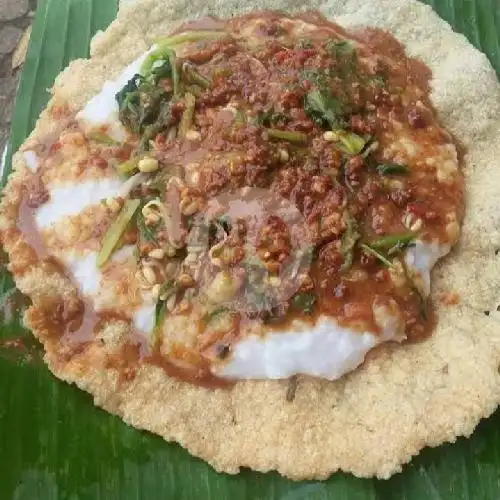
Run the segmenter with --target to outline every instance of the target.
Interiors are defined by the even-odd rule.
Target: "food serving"
[[[293,478],[324,477],[340,468],[361,475],[389,476],[425,444],[436,444],[470,432],[497,405],[498,354],[493,326],[468,298],[462,303],[463,252],[475,247],[465,219],[463,247],[440,268],[437,287],[431,281],[431,269],[458,241],[462,222],[476,202],[479,227],[492,223],[479,215],[492,200],[474,198],[472,165],[491,162],[491,155],[476,149],[491,126],[482,101],[472,113],[476,122],[463,131],[477,94],[462,83],[451,64],[445,74],[425,50],[416,57],[408,53],[411,37],[394,34],[369,10],[352,19],[334,1],[327,14],[346,14],[344,23],[332,21],[318,12],[297,13],[263,10],[230,17],[205,17],[172,25],[170,10],[151,1],[122,12],[106,33],[97,36],[90,61],[75,61],[56,81],[53,98],[30,137],[15,157],[15,167],[2,202],[1,234],[17,286],[33,300],[25,321],[45,346],[47,364],[56,375],[91,392],[97,403],[135,425],[177,441],[221,470],[236,473],[241,465],[261,470],[275,469]],[[432,13],[419,4],[408,2],[430,25],[434,35],[457,40]],[[460,40],[490,87],[498,91],[496,79],[482,57]],[[428,413],[464,389],[475,397],[458,408]],[[449,107],[450,85],[457,85],[467,105],[454,116]],[[149,30],[147,11],[161,19]],[[480,339],[470,325],[483,325]]]

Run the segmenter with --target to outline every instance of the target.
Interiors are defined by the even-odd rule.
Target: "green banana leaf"
[[[425,450],[398,474],[388,481],[358,479],[348,474],[337,474],[325,482],[292,482],[274,473],[260,474],[245,470],[238,476],[218,474],[202,461],[192,457],[176,444],[168,444],[159,437],[130,428],[119,419],[95,407],[88,395],[55,379],[41,361],[41,348],[19,324],[19,317],[10,318],[6,309],[0,339],[0,499],[32,500],[41,499],[165,499],[180,500],[211,499],[216,500],[249,499],[297,500],[304,499],[367,500],[467,500],[500,500],[500,411],[481,424],[471,439],[459,439],[455,444]],[[28,54],[16,104],[11,149],[15,151],[32,129],[36,119],[49,97],[45,89],[50,87],[57,73],[73,59],[87,55],[90,39],[97,30],[105,28],[117,13],[117,0],[40,0]],[[488,55],[496,70],[500,71],[500,7],[497,0],[428,0],[438,13],[474,44]],[[5,271],[0,276],[0,296],[4,300],[13,293],[11,279]],[[23,344],[8,342],[21,337]],[[6,165],[9,172],[11,151]]]

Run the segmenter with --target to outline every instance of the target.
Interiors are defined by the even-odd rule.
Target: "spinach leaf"
[[[333,129],[343,128],[345,125],[343,118],[344,108],[341,102],[332,96],[331,92],[326,89],[321,89],[317,88],[307,93],[304,100],[304,110],[315,122],[324,128]]]
[[[142,76],[139,74],[135,74],[126,84],[115,96],[116,100],[118,103],[120,109],[127,107],[128,103],[138,97],[138,89],[142,81]]]
[[[167,92],[159,85],[160,79],[169,77],[173,78],[174,92],[178,90],[178,73],[175,68],[175,60],[168,54],[151,54],[145,62],[141,70],[141,74],[135,74],[115,96],[119,109],[119,117],[124,126],[136,134],[146,135],[141,142],[141,149],[146,150],[149,146],[149,141],[170,124],[171,119],[170,106],[173,92]]]

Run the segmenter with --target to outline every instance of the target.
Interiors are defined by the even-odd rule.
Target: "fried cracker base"
[[[38,319],[47,297],[66,298],[77,295],[72,283],[40,264],[22,275],[17,272],[31,250],[15,227],[23,186],[30,174],[20,153],[15,155],[14,167],[1,207],[0,230],[18,287],[34,301],[24,320],[45,346],[45,360],[54,375],[91,393],[96,404],[117,415],[132,426],[157,433],[169,441],[175,441],[211,464],[216,470],[236,474],[242,466],[261,471],[275,470],[294,480],[310,478],[323,479],[340,469],[362,477],[389,478],[425,446],[437,446],[471,434],[481,418],[491,415],[500,401],[500,313],[496,311],[500,298],[500,254],[500,221],[496,186],[500,185],[500,85],[488,60],[426,6],[412,0],[335,0],[308,3],[308,9],[318,9],[345,27],[377,26],[391,31],[405,45],[409,54],[422,59],[433,70],[432,97],[443,123],[467,149],[464,161],[467,191],[466,217],[459,245],[433,272],[433,299],[437,307],[438,325],[432,338],[419,344],[399,346],[385,345],[372,352],[361,368],[337,381],[331,382],[301,377],[293,403],[286,400],[287,381],[239,381],[232,390],[209,390],[171,379],[159,368],[144,364],[133,381],[119,382],[117,371],[105,366],[103,348],[94,347],[68,361],[63,348]],[[248,12],[250,3],[236,0],[220,0],[215,2],[176,0],[141,0],[132,7],[124,8],[106,32],[97,34],[92,43],[90,60],[76,60],[57,78],[49,107],[66,104],[76,111],[120,70],[146,50],[158,36],[165,35],[183,20],[211,14],[224,17]],[[58,126],[46,110],[22,150],[51,133]],[[292,13],[303,3],[296,0],[256,1],[251,8],[281,9]],[[448,292],[459,292],[461,299],[459,305],[446,305],[439,299]]]

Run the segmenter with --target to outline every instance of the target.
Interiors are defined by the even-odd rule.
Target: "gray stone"
[[[13,52],[22,36],[23,32],[22,30],[14,26],[7,25],[0,30],[0,56],[6,55]]]
[[[29,9],[29,0],[0,0],[0,21],[8,21],[19,18],[27,13]]]
[[[0,131],[5,125],[9,125],[11,122],[12,109],[15,99],[16,92],[17,88],[17,75],[12,75],[5,78],[0,78]]]

